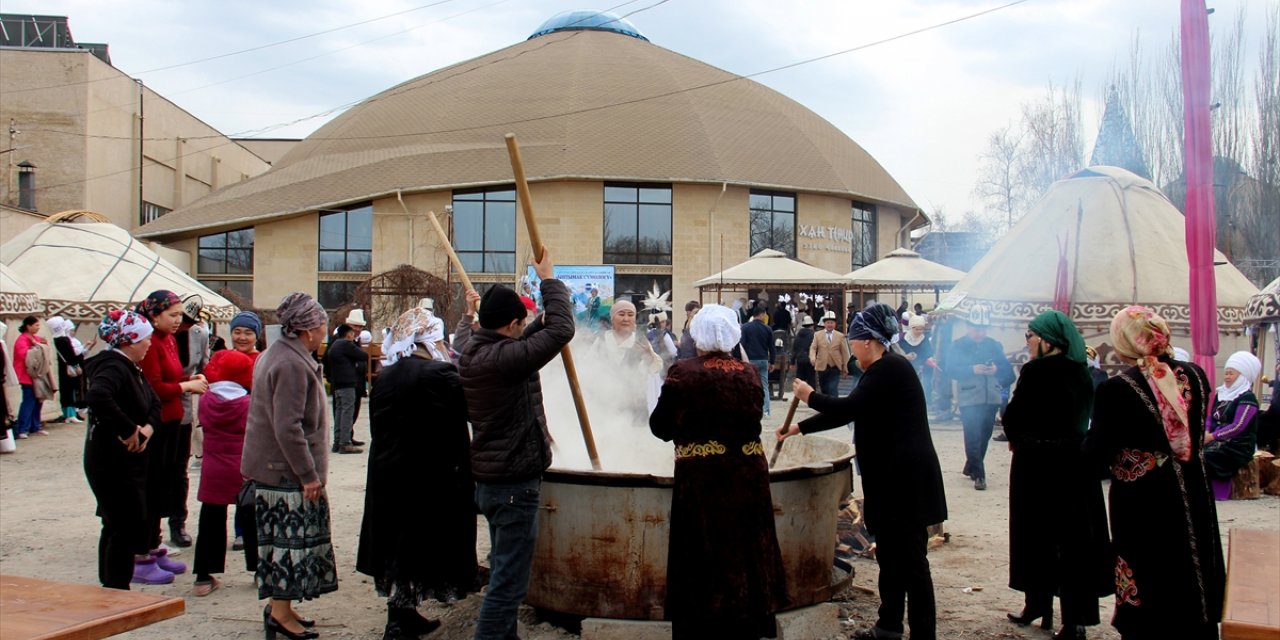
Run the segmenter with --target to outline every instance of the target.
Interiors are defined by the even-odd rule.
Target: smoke
[[[657,384],[638,366],[617,363],[607,357],[596,343],[599,334],[582,328],[571,344],[574,362],[602,468],[605,472],[623,472],[670,476],[674,473],[674,453],[672,444],[658,440],[649,430],[646,391],[649,384]],[[541,371],[544,407],[549,428],[555,441],[553,453],[553,467],[562,469],[591,470],[591,465],[561,357],[557,357]],[[641,333],[636,339],[645,340]]]

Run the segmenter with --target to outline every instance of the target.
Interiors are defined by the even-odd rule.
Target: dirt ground
[[[19,441],[17,453],[0,456],[0,573],[96,585],[96,545],[100,526],[82,468],[83,425],[50,424],[48,436]],[[959,422],[934,425],[933,438],[941,459],[951,519],[945,524],[951,541],[930,554],[938,607],[939,637],[953,639],[1049,638],[1050,632],[1015,626],[1005,620],[1004,612],[1020,610],[1021,594],[1007,589],[1007,481],[1009,453],[1001,443],[993,442],[987,458],[989,490],[978,493],[961,473],[963,448]],[[331,458],[328,488],[332,503],[334,545],[339,565],[340,591],[297,606],[300,612],[318,618],[322,639],[379,639],[385,619],[385,603],[377,597],[369,579],[353,570],[368,458],[364,455],[336,455]],[[228,551],[228,572],[221,577],[223,587],[206,598],[192,597],[192,576],[183,574],[171,586],[135,587],[147,592],[185,597],[187,610],[183,616],[120,636],[140,640],[187,638],[198,640],[260,637],[261,608],[251,574],[243,571],[240,554]],[[837,596],[846,633],[874,621],[878,602],[874,593],[878,570],[873,560],[856,561],[854,587]],[[1280,498],[1267,496],[1257,500],[1218,503],[1224,548],[1228,529],[1236,526],[1280,531]],[[444,619],[444,627],[427,638],[437,640],[469,638],[481,597],[474,595],[450,608],[424,604],[423,614]],[[542,620],[527,606],[521,615],[521,638],[544,640],[578,637],[569,631]],[[1090,629],[1090,638],[1119,638],[1105,622],[1110,616],[1111,602],[1103,601],[1103,625]],[[195,499],[199,471],[192,471],[189,529],[193,535],[199,506]],[[483,519],[477,521],[479,556],[484,559],[488,543]],[[786,406],[775,402],[772,423],[776,426]],[[356,437],[369,435],[367,423],[362,415]],[[847,440],[848,430],[834,430],[826,436]],[[428,519],[430,496],[422,496],[423,518]],[[190,563],[194,552],[188,548],[177,559]]]

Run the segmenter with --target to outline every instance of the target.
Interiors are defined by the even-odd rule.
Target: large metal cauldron
[[[552,468],[544,476],[532,576],[526,603],[541,609],[591,617],[658,620],[663,619],[672,478],[644,474],[571,471]],[[778,541],[783,555],[790,606],[796,608],[823,602],[848,583],[851,576],[833,568],[838,502],[851,491],[852,445],[824,437],[790,438],[770,479]]]

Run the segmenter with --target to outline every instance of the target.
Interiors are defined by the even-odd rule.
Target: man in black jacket
[[[764,304],[759,304],[751,311],[751,319],[742,326],[741,344],[751,364],[759,371],[764,392],[764,411],[766,416],[770,415],[769,383],[768,377],[773,368],[770,363],[774,356],[774,346],[773,335],[765,321],[767,310]]]
[[[344,454],[359,453],[363,451],[353,441],[354,408],[357,400],[356,385],[360,377],[359,371],[367,361],[368,355],[353,342],[354,330],[351,326],[343,324],[336,330],[336,338],[327,349],[324,358],[324,371],[332,389],[334,421],[333,425],[334,435],[331,452]]]
[[[500,285],[488,290],[480,302],[479,327],[466,342],[460,360],[460,372],[473,434],[471,450],[472,474],[476,482],[476,501],[489,523],[491,538],[491,576],[476,625],[475,640],[506,640],[516,637],[517,610],[527,591],[536,536],[541,475],[551,462],[550,438],[543,409],[539,370],[554,358],[575,335],[573,311],[567,287],[554,277],[554,267],[545,247],[541,261],[534,264],[546,313],[526,325],[527,311],[516,292]]]

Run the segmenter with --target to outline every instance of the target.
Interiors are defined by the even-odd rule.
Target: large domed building
[[[264,174],[227,187],[139,228],[136,234],[191,253],[194,273],[203,281],[250,295],[259,306],[270,306],[290,290],[315,291],[328,307],[344,304],[358,282],[404,263],[444,276],[448,262],[424,214],[452,207],[451,239],[474,282],[515,282],[531,257],[524,222],[518,214],[503,134],[514,131],[520,142],[542,236],[558,264],[615,265],[618,292],[648,290],[655,280],[677,305],[698,295],[691,283],[768,247],[839,274],[869,263],[895,248],[903,227],[924,223],[918,207],[875,159],[836,127],[795,101],[760,84],[655,45],[628,22],[610,14],[573,12],[550,19],[523,42],[422,76],[368,98],[301,141]]]

